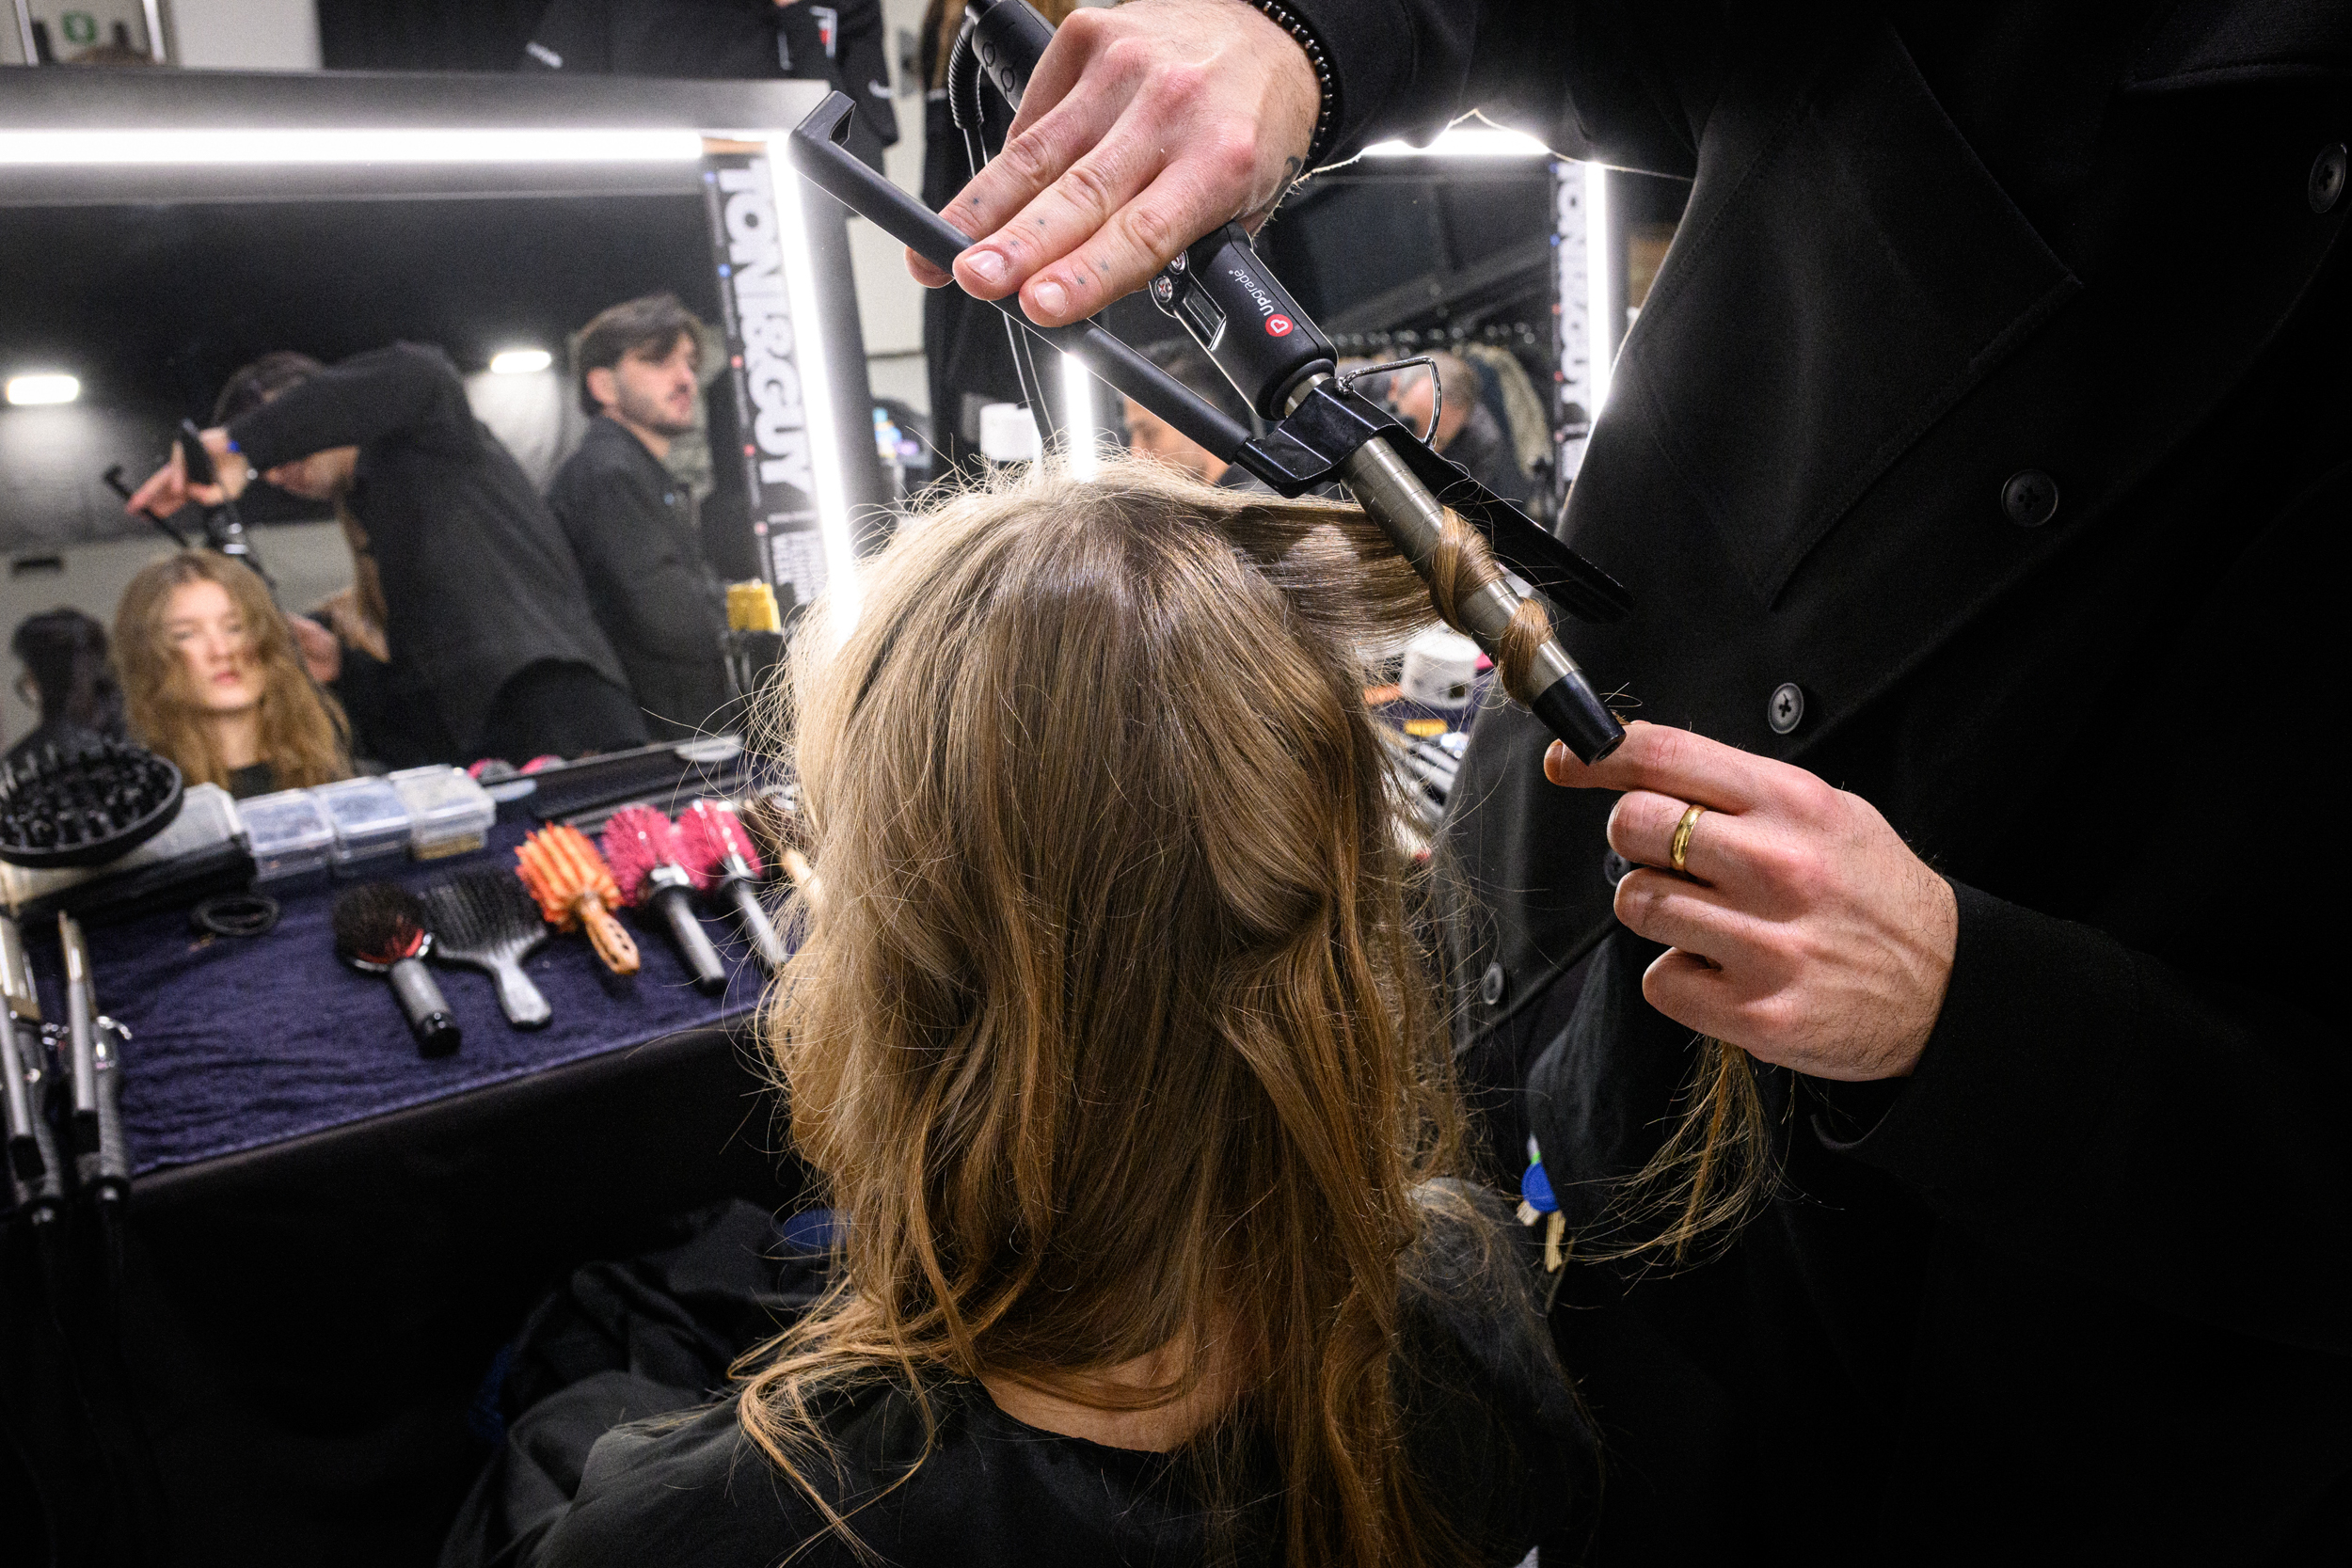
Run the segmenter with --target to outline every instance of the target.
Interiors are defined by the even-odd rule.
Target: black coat
[[[440,351],[402,342],[335,364],[231,422],[228,431],[246,459],[260,470],[337,446],[359,447],[356,483],[347,500],[380,570],[387,609],[391,675],[399,687],[429,697],[459,754],[472,756],[495,698],[509,679],[535,663],[581,664],[618,689],[626,684],[612,649],[588,612],[581,572],[555,518],[509,451],[472,414],[455,368]]]
[[[725,663],[726,618],[724,594],[702,555],[692,497],[635,436],[609,418],[592,419],[581,445],[559,469],[547,496],[587,581],[587,604],[616,652],[633,695],[660,737],[684,738],[729,721],[724,710],[734,696]]]
[[[1639,714],[1803,766],[1868,799],[1960,888],[1958,955],[1947,1006],[1915,1078],[1857,1090],[1765,1072],[1787,1146],[1788,1195],[1721,1262],[1672,1278],[1573,1270],[1555,1327],[1618,1455],[1596,1560],[1906,1562],[2024,1557],[2290,1563],[2341,1552],[2352,1501],[2352,1161],[2342,1006],[2332,982],[2346,863],[2328,759],[2347,706],[2326,636],[2352,515],[2352,304],[2341,145],[2352,137],[2352,11],[2339,5],[1891,8],[1295,1],[1337,64],[1344,150],[1479,103],[1575,152],[1693,179],[1688,214],[1621,358],[1564,528],[1641,601],[1624,626],[1565,628],[1574,654]],[[1538,726],[1502,708],[1478,721],[1450,835],[1472,894],[1448,944],[1468,997],[1457,1038],[1471,1075],[1527,1085],[1524,1110],[1573,1220],[1590,1226],[1608,1180],[1642,1163],[1689,1062],[1688,1036],[1640,1000],[1641,945],[1612,923],[1602,796],[1545,785]]]

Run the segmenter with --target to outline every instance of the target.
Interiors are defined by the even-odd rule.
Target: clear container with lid
[[[255,863],[257,883],[273,883],[326,871],[335,846],[335,830],[311,791],[296,789],[251,798],[240,803],[238,810]]]
[[[399,855],[407,848],[410,838],[409,814],[399,791],[387,779],[368,776],[318,786],[310,791],[334,830],[335,841],[331,860],[338,872]]]
[[[411,851],[418,860],[428,860],[480,849],[496,818],[497,805],[487,790],[462,770],[452,767],[434,765],[392,772],[388,779],[402,799],[408,816]]]

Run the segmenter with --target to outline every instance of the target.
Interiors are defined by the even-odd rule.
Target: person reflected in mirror
[[[389,672],[432,761],[570,756],[643,745],[649,736],[611,644],[586,610],[586,586],[563,530],[511,453],[472,414],[455,366],[437,349],[400,342],[326,367],[296,354],[273,355],[232,374],[203,440],[219,476],[218,485],[190,487],[179,450],[128,501],[129,509],[172,511],[191,498],[215,505],[259,477],[301,498],[336,504],[362,528],[383,594]]]
[[[1165,465],[1218,488],[1270,494],[1269,488],[1241,467],[1221,460],[1133,399],[1124,399],[1123,409],[1130,454]],[[1204,352],[1187,340],[1179,339],[1152,343],[1141,351],[1147,358],[1194,393],[1245,427],[1251,425],[1250,411],[1234,388]]]
[[[312,682],[288,624],[260,577],[243,563],[208,550],[183,550],[151,562],[135,577],[119,602],[114,636],[132,732],[140,742],[178,766],[188,784],[217,784],[238,799],[345,779],[351,775],[347,733],[339,705]]]
[[[1383,377],[1390,409],[1418,436],[1425,433],[1428,445],[1501,498],[1525,503],[1534,494],[1535,484],[1520,467],[1503,425],[1484,401],[1482,380],[1476,369],[1456,355],[1441,350],[1431,353],[1437,368],[1417,366]]]
[[[7,760],[12,765],[54,748],[59,755],[71,754],[128,735],[122,691],[109,657],[106,633],[99,622],[79,610],[63,607],[26,617],[12,633],[9,647],[24,667],[17,683],[18,694],[40,714],[37,726],[8,750]]]
[[[880,173],[883,150],[899,140],[889,67],[882,0],[555,0],[546,8],[519,63],[520,71],[693,79],[757,80],[778,78],[824,81],[854,101],[849,149]]]
[[[673,295],[665,293],[617,304],[596,316],[578,340],[576,371],[580,405],[591,418],[582,444],[559,468],[547,498],[585,576],[588,608],[613,647],[652,735],[664,739],[690,737],[721,721],[735,694],[724,657],[727,630],[724,590],[706,562],[691,489],[664,466],[673,440],[695,428],[702,324]]]

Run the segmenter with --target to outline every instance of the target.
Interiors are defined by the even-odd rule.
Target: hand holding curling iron
[[[1635,722],[1613,755],[1586,768],[1555,742],[1545,756],[1546,777],[1558,785],[1625,790],[1609,818],[1608,842],[1636,867],[1618,883],[1614,912],[1629,929],[1671,947],[1644,975],[1645,997],[1667,1017],[1769,1061],[1820,1078],[1859,1082],[1911,1074],[1940,1015],[1954,961],[1958,910],[1951,887],[1916,856],[1871,804],[1802,769],[1672,728]]]

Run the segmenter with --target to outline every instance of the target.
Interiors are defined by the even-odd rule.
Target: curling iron
[[[236,560],[250,567],[275,589],[275,584],[252,550],[236,502],[225,495],[219,506],[203,507],[203,523],[208,546],[216,552]],[[189,486],[219,484],[216,465],[201,439],[201,430],[192,419],[182,419],[176,441],[182,452]]]
[[[64,1170],[43,1104],[50,1083],[48,1053],[37,993],[16,920],[0,914],[0,995],[4,995],[6,1016],[0,1019],[0,1113],[5,1113],[7,1166],[12,1206],[40,1225],[56,1221],[64,1202]]]
[[[69,1138],[79,1189],[108,1209],[128,1198],[131,1172],[120,1111],[120,1066],[118,1050],[121,1027],[99,1012],[87,946],[80,925],[72,915],[61,912],[57,917],[66,977],[72,1096]]]
[[[1611,577],[1485,487],[1336,376],[1333,346],[1258,259],[1246,230],[1231,223],[1175,257],[1151,285],[1153,302],[1182,324],[1271,428],[1259,437],[1197,396],[1091,319],[1051,329],[1030,324],[1011,298],[992,302],[1022,331],[1060,350],[1223,461],[1238,465],[1287,498],[1339,480],[1424,578],[1430,575],[1449,509],[1482,534],[1497,562],[1565,612],[1594,623],[1620,620],[1631,610],[1631,596]],[[969,245],[967,237],[858,161],[845,147],[852,103],[834,93],[796,128],[787,144],[792,164],[805,178],[945,271]],[[1529,705],[1581,761],[1597,761],[1623,740],[1623,727],[1553,636],[1538,646],[1528,672]],[[961,45],[1010,103],[1017,104],[1052,29],[1022,0],[969,0]],[[1522,594],[1500,577],[1455,605],[1464,629],[1495,660]]]

